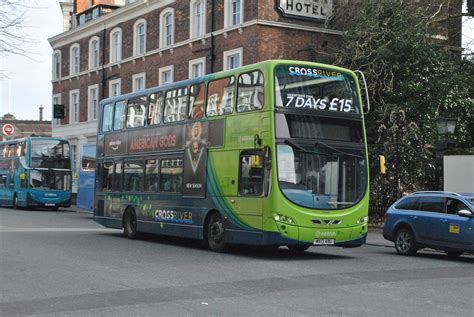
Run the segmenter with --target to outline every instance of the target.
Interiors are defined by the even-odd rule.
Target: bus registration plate
[[[335,243],[335,239],[319,238],[318,238],[314,240],[314,245],[334,245]]]
[[[55,203],[45,203],[45,205],[44,203],[45,207],[54,207],[55,205]]]

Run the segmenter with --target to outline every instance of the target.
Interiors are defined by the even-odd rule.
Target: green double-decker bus
[[[283,246],[302,252],[311,246],[327,245],[354,247],[365,244],[367,232],[369,187],[366,139],[361,96],[357,76],[349,70],[327,65],[300,61],[271,60],[259,63],[107,99],[101,102],[98,135],[94,220],[107,227],[123,229],[126,237],[135,238],[140,232],[201,239],[214,251],[224,251],[228,244]]]

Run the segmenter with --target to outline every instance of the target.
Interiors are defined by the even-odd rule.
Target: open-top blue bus
[[[56,210],[60,207],[69,207],[71,203],[71,161],[69,144],[67,140],[48,137],[29,137],[25,138],[0,142],[0,202],[1,206],[24,207],[45,207]]]

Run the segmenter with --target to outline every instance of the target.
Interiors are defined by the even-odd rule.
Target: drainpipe
[[[210,60],[210,73],[213,73],[214,71],[215,53],[214,55],[215,46],[214,39],[215,23],[215,4],[216,6],[215,0],[211,0],[211,41],[210,54],[209,58]]]

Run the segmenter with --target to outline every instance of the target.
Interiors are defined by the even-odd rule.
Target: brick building
[[[53,119],[53,135],[69,138],[76,161],[82,144],[95,143],[98,101],[104,98],[223,70],[268,59],[293,59],[325,62],[336,51],[342,34],[350,20],[343,14],[338,14],[338,10],[352,4],[356,5],[361,1],[332,0],[186,0],[72,0],[60,2],[64,15],[65,32],[49,39],[53,52],[53,68],[52,72],[53,94],[52,98],[53,104],[65,104],[65,119]],[[458,34],[449,37],[449,46],[460,47],[461,24],[459,19]]]
[[[2,141],[21,138],[31,136],[52,136],[51,121],[47,120],[43,120],[43,106],[40,106],[39,111],[39,120],[19,120],[13,115],[9,113],[5,114],[4,116],[0,117],[0,127],[2,127],[2,132],[1,139]]]

